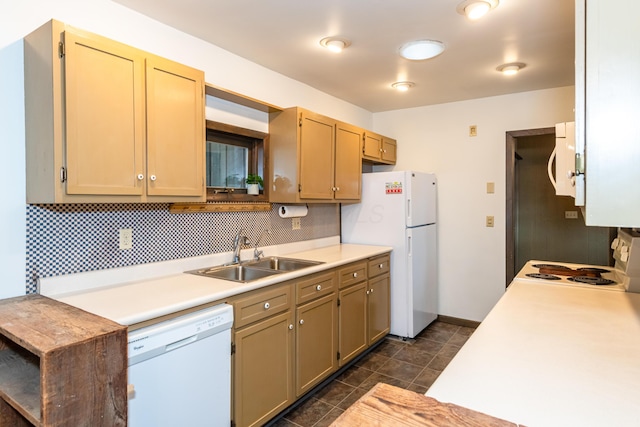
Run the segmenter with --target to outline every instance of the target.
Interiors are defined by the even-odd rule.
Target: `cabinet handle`
[[[316,287],[317,292],[318,291],[321,291],[322,287],[322,286],[318,284]]]
[[[265,310],[268,310],[270,308],[270,304],[269,302],[265,302],[264,307]]]
[[[374,291],[374,289],[370,289],[369,293],[372,294]]]
[[[138,174],[137,177],[138,180],[140,181],[144,179],[144,175],[142,174]]]
[[[358,277],[358,273],[356,271],[354,274],[353,272],[353,277],[356,278]]]
[[[289,330],[293,330],[294,327],[293,324],[290,324],[288,327]]]
[[[385,264],[380,263],[382,264],[379,264],[379,269],[382,269],[384,265]]]
[[[337,186],[335,191],[340,191],[340,188],[338,187]]]
[[[151,181],[155,181],[157,179],[155,175],[151,175],[150,178]]]
[[[370,294],[370,290],[367,290],[366,293],[366,295],[369,295]]]
[[[302,319],[300,319],[299,322],[300,325],[303,325],[304,324],[304,320]]]

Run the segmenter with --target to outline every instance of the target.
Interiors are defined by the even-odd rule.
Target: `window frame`
[[[221,189],[217,187],[207,187],[207,202],[269,202],[269,196],[270,181],[268,152],[269,134],[228,124],[207,120],[206,123],[206,134],[205,143],[208,141],[210,136],[214,135],[226,144],[235,145],[249,148],[249,152],[248,173],[261,175],[263,179],[264,185],[259,195],[250,195],[246,194],[246,189]]]

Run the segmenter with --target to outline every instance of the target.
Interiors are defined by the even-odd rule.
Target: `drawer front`
[[[246,325],[292,308],[292,288],[289,283],[283,286],[279,286],[255,293],[252,295],[245,297],[233,302],[234,308],[234,324],[236,329]]]
[[[390,270],[390,256],[391,255],[387,254],[382,256],[371,259],[368,263],[368,271],[369,277],[375,277],[382,274],[388,273]]]
[[[363,261],[350,264],[340,269],[339,270],[339,288],[341,289],[363,281],[367,279],[367,261]]]
[[[296,287],[297,291],[296,303],[299,304],[307,302],[323,296],[328,295],[336,291],[337,285],[336,274],[333,269],[331,272],[316,274],[310,277],[298,281]]]

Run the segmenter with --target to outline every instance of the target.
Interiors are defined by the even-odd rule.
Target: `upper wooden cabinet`
[[[270,194],[270,201],[280,203],[320,202],[349,200],[355,201],[360,199],[361,176],[361,140],[362,131],[349,125],[337,122],[333,119],[296,107],[270,114],[270,162],[272,177],[272,190]]]
[[[205,201],[204,164],[205,137],[204,116],[204,74],[200,71],[52,20],[27,36],[24,43],[25,78],[27,203],[60,203]]]
[[[367,131],[364,133],[363,146],[363,160],[369,162],[376,164],[396,164],[396,154],[397,144],[396,140],[371,132]]]

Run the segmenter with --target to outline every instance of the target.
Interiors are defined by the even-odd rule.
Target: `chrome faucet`
[[[260,235],[256,241],[255,243],[253,257],[254,255],[254,260],[259,260],[261,256],[265,255],[264,254],[262,250],[258,250],[258,245],[265,233],[270,234],[272,233],[269,229],[265,229]]]
[[[239,229],[234,238],[233,245],[233,264],[237,264],[241,262],[240,253],[242,245],[246,245],[250,242],[247,237],[241,234],[243,232],[243,228]]]

